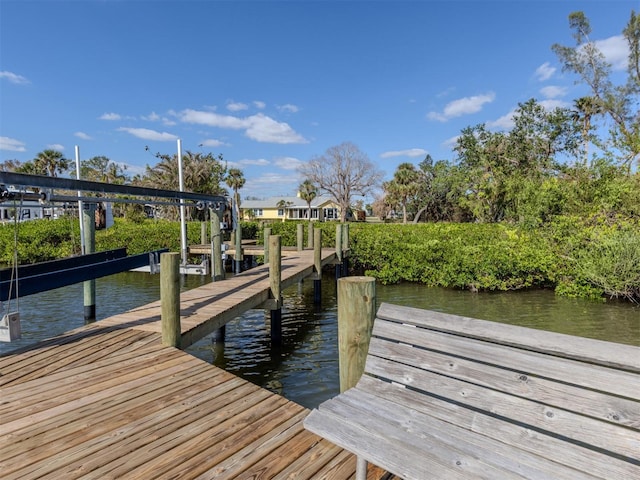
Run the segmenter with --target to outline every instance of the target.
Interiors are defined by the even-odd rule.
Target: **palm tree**
[[[300,197],[307,203],[308,207],[307,214],[309,221],[311,221],[311,204],[318,194],[318,190],[314,183],[310,179],[306,179],[299,187],[299,191]]]
[[[56,177],[58,173],[66,172],[70,166],[70,161],[64,157],[64,155],[59,151],[48,149],[37,154],[37,155],[33,162],[38,172],[52,177]]]
[[[584,164],[586,165],[588,158],[588,150],[590,135],[592,128],[591,120],[593,116],[604,114],[604,109],[600,101],[596,97],[585,96],[574,101],[575,110],[573,113],[573,118],[582,123],[582,133],[584,153],[585,157]]]
[[[419,186],[419,174],[414,165],[408,162],[399,164],[392,180],[384,183],[384,188],[389,198],[401,204],[403,212],[403,223],[407,223],[407,204],[412,197],[418,192]]]
[[[225,181],[228,186],[233,189],[234,193],[234,201],[236,213],[236,217],[240,222],[240,202],[239,189],[243,187],[245,183],[245,179],[243,174],[241,170],[237,168],[232,168],[228,170],[228,172]]]

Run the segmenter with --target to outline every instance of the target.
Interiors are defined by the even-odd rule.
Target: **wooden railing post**
[[[342,225],[342,276],[349,276],[349,224],[346,223]]]
[[[318,306],[321,302],[321,289],[322,267],[322,230],[319,228],[314,228],[314,268],[315,272],[314,281],[314,303]]]
[[[301,224],[297,224],[297,251],[302,251],[304,248],[304,225],[300,223]]]
[[[269,239],[269,268],[270,290],[270,297],[274,300],[270,310],[271,330],[271,339],[272,345],[281,345],[282,341],[282,331],[281,314],[282,310],[281,283],[281,236],[277,235],[272,235]]]
[[[371,277],[361,276],[345,277],[338,280],[337,294],[338,300],[338,334],[340,391],[342,392],[356,385],[363,373],[375,316],[376,298],[375,279]]]
[[[242,273],[242,263],[243,259],[242,242],[242,227],[238,221],[235,232],[235,255],[234,253],[235,273]]]
[[[338,223],[340,224],[336,224],[335,243],[336,260],[335,269],[335,274],[337,280],[342,277],[343,248],[342,224]]]
[[[211,246],[212,244],[211,262],[212,280],[216,281],[224,279],[224,266],[222,258],[222,238],[220,224],[220,220],[217,214],[212,211],[211,216]]]
[[[271,229],[270,227],[266,227],[265,229],[264,227],[264,238],[263,242],[264,246],[264,264],[269,263],[269,246],[271,233]]]
[[[207,225],[205,221],[202,221],[201,224],[201,243],[202,245],[206,245],[208,242],[207,229]]]
[[[162,341],[163,345],[180,348],[181,333],[180,316],[180,279],[179,270],[181,258],[179,253],[161,253],[160,284],[161,310],[161,321]]]
[[[314,248],[314,235],[313,231],[314,231],[313,223],[310,219],[308,225],[307,241],[307,245],[310,249]]]

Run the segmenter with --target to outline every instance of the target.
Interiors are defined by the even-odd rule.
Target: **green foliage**
[[[358,266],[384,283],[403,281],[421,282],[427,285],[463,288],[474,290],[507,290],[548,285],[549,272],[554,264],[554,254],[536,237],[504,225],[492,224],[427,224],[414,226],[392,225],[360,225],[353,229],[352,251]]]
[[[77,219],[67,218],[52,220],[43,219],[26,222],[12,223],[0,224],[0,262],[12,265],[16,249],[19,264],[42,262],[70,256],[80,252],[80,231]],[[17,245],[15,241],[16,230],[18,235]]]
[[[601,289],[605,294],[611,297],[623,297],[635,302],[640,302],[640,232],[634,228],[614,229],[608,232],[599,231],[585,248],[577,253],[578,277],[587,283]]]
[[[552,287],[560,295],[600,299],[605,295],[639,301],[640,292],[640,223],[623,217],[601,215],[588,218],[563,216],[554,217],[546,224],[527,227],[507,224],[455,223],[435,223],[414,225],[349,223],[352,266],[385,283],[407,281],[436,286],[466,289],[477,291],[510,290],[537,287]],[[18,255],[20,263],[40,262],[79,254],[80,236],[77,219],[64,219],[25,222],[18,225]],[[180,222],[146,219],[139,223],[117,218],[114,227],[96,232],[96,251],[126,247],[129,255],[163,248],[180,251]],[[309,222],[291,222],[266,224],[243,222],[243,238],[255,238],[262,244],[265,226],[270,226],[274,235],[281,235],[283,246],[295,246],[297,239],[297,225],[303,223],[306,246]],[[0,261],[11,264],[14,253],[14,224],[0,225]],[[335,246],[336,222],[319,223],[315,222],[311,226],[322,229],[323,245],[330,248]],[[189,245],[200,243],[200,222],[188,222],[187,231]]]

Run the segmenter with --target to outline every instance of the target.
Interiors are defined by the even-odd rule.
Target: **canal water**
[[[322,283],[322,303],[316,307],[313,302],[313,282],[308,281],[283,290],[284,304],[282,313],[283,333],[283,347],[271,349],[269,334],[269,315],[262,310],[252,310],[227,324],[225,345],[215,345],[210,338],[205,338],[186,350],[191,354],[310,408],[339,392],[337,349],[337,309],[335,276],[325,272]],[[610,341],[640,346],[640,307],[621,302],[601,303],[557,297],[550,291],[535,290],[522,292],[480,293],[427,287],[411,284],[389,286],[377,285],[377,302],[387,302]],[[79,284],[22,298],[18,306],[15,302],[2,304],[3,314],[9,309],[20,311],[23,339],[12,343],[0,343],[0,354],[78,327],[83,325],[83,285]],[[159,299],[159,276],[142,273],[126,272],[97,280],[97,316],[101,319]],[[194,288],[210,281],[208,277],[190,275],[182,278],[184,289]]]

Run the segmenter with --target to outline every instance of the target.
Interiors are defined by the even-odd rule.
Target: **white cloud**
[[[511,111],[494,121],[490,121],[486,124],[489,129],[493,129],[510,130],[514,127],[514,122],[513,118],[515,113],[515,109],[511,110]]]
[[[493,102],[495,95],[492,91],[486,94],[461,98],[448,103],[445,107],[442,113],[434,112],[429,112],[427,116],[430,119],[445,122],[452,118],[479,112],[482,108],[484,104]]]
[[[19,84],[29,84],[30,82],[28,79],[20,75],[7,71],[0,71],[0,78],[6,78],[10,83]]]
[[[389,158],[402,156],[413,157],[423,157],[427,155],[428,151],[418,148],[409,149],[398,151],[391,151],[385,152],[380,155],[381,158]]]
[[[80,132],[75,132],[74,135],[75,136],[81,139],[86,140],[92,140],[92,136],[91,138],[88,134],[78,131]]]
[[[246,110],[249,108],[247,104],[238,102],[229,102],[226,107],[228,110],[234,112]]]
[[[293,157],[280,157],[273,162],[276,166],[285,170],[297,170],[304,163],[300,160]]]
[[[545,62],[536,69],[535,74],[536,78],[540,81],[545,81],[552,77],[556,71],[555,67],[551,66],[549,62]]]
[[[284,144],[297,143],[307,143],[306,139],[297,133],[286,123],[277,121],[261,113],[243,118],[227,115],[223,115],[212,112],[206,112],[187,109],[179,114],[180,120],[186,123],[199,124],[207,125],[213,127],[241,130],[245,130],[245,135],[250,138],[259,142]]]
[[[162,117],[158,114],[156,112],[152,112],[147,116],[143,116],[141,117],[143,121],[144,120],[154,122],[161,120]]]
[[[121,115],[120,115],[116,113],[104,113],[103,115],[99,117],[100,120],[104,120],[113,121],[121,120]]]
[[[138,138],[146,140],[161,141],[173,141],[178,139],[178,136],[165,132],[159,132],[152,130],[144,128],[131,128],[121,127],[116,130],[126,132]]]
[[[208,125],[208,126],[215,127],[233,129],[242,129],[247,127],[247,123],[242,119],[233,116],[220,114],[213,112],[208,112],[188,109],[179,113],[178,116],[181,121],[185,123]]]
[[[48,147],[46,148],[58,151],[61,151],[65,149],[65,148],[63,145],[59,144],[50,144],[46,146]]]
[[[277,107],[279,111],[284,112],[295,113],[299,111],[299,107],[295,105],[290,104],[287,104],[278,106]]]
[[[225,143],[219,140],[215,139],[206,139],[200,143],[200,146],[211,147],[217,147],[221,146],[226,145]]]
[[[254,101],[253,103],[255,107],[259,109],[263,109],[266,108],[266,103],[262,101]]]
[[[567,108],[571,106],[571,104],[567,102],[561,100],[553,99],[546,99],[548,100],[543,100],[538,103],[548,111],[552,111],[557,108]]]
[[[442,144],[444,147],[451,148],[455,147],[460,136],[458,135],[453,137],[452,137],[444,141]]]
[[[540,92],[543,96],[549,99],[566,96],[567,92],[567,88],[558,86],[546,86],[541,89]]]
[[[263,166],[269,165],[270,163],[268,160],[264,159],[244,159],[237,162],[241,165]]]
[[[606,39],[597,41],[595,42],[596,46],[604,56],[607,62],[611,64],[614,70],[625,70],[628,64],[629,48],[627,43],[623,35],[617,35]]]
[[[8,137],[0,136],[0,150],[22,152],[26,151],[25,143],[15,139]]]
[[[291,144],[309,143],[306,139],[297,133],[285,122],[278,122],[269,117],[260,113],[247,118],[249,125],[244,134],[249,138],[261,142],[266,143]]]

